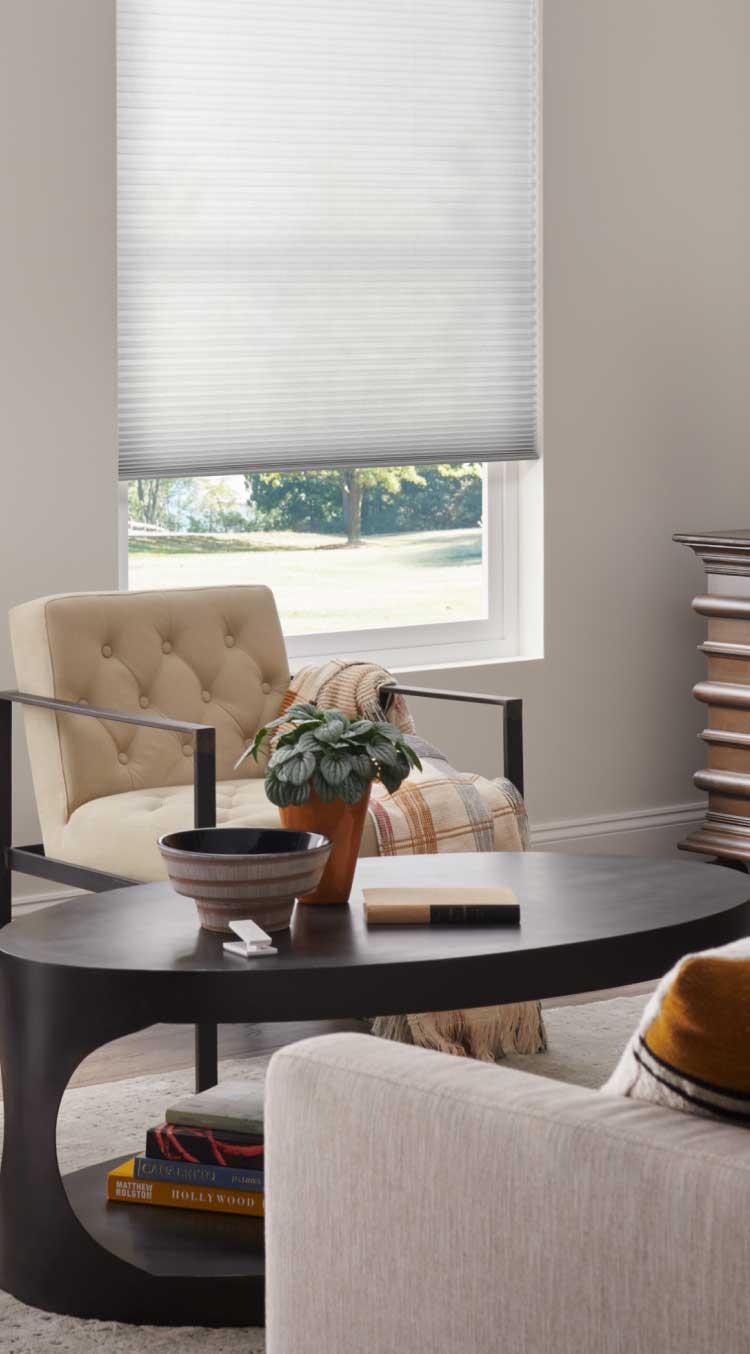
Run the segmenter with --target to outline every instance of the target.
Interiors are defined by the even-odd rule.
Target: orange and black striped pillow
[[[742,940],[723,947],[684,957],[660,982],[614,1072],[602,1090],[750,1127],[750,940]]]

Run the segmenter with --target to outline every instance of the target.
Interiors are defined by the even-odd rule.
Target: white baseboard
[[[12,910],[14,916],[26,915],[35,910],[55,904],[80,895],[86,891],[61,887],[54,890],[23,893],[13,897]]]
[[[672,854],[680,841],[702,822],[705,809],[704,801],[692,801],[687,803],[561,821],[531,826],[531,849],[566,850],[581,853],[609,853],[655,855]],[[701,859],[685,855],[685,859]]]

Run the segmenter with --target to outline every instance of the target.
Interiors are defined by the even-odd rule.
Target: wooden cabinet
[[[680,843],[681,849],[750,864],[750,529],[715,533],[675,534],[674,540],[690,547],[705,565],[707,590],[694,599],[693,608],[706,622],[706,638],[701,647],[707,666],[706,678],[694,686],[694,696],[706,706],[706,726],[701,736],[707,748],[707,766],[694,775],[695,786],[708,793],[708,807],[702,827]]]

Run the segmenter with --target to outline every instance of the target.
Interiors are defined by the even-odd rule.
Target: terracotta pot
[[[321,833],[331,841],[332,849],[319,884],[315,890],[298,898],[299,903],[339,904],[348,902],[359,851],[370,795],[369,784],[362,798],[352,805],[338,799],[326,803],[313,792],[304,804],[279,809],[283,827],[301,831]]]

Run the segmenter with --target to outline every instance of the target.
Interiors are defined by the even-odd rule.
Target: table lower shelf
[[[143,1286],[153,1293],[157,1305],[150,1319],[161,1324],[253,1325],[263,1322],[264,1228],[262,1220],[209,1212],[131,1203],[109,1202],[106,1197],[106,1174],[123,1159],[119,1158],[91,1166],[62,1177],[70,1206],[92,1240],[117,1259],[151,1277]],[[128,1288],[133,1269],[123,1270],[123,1284]],[[164,1281],[162,1304],[159,1281]]]

